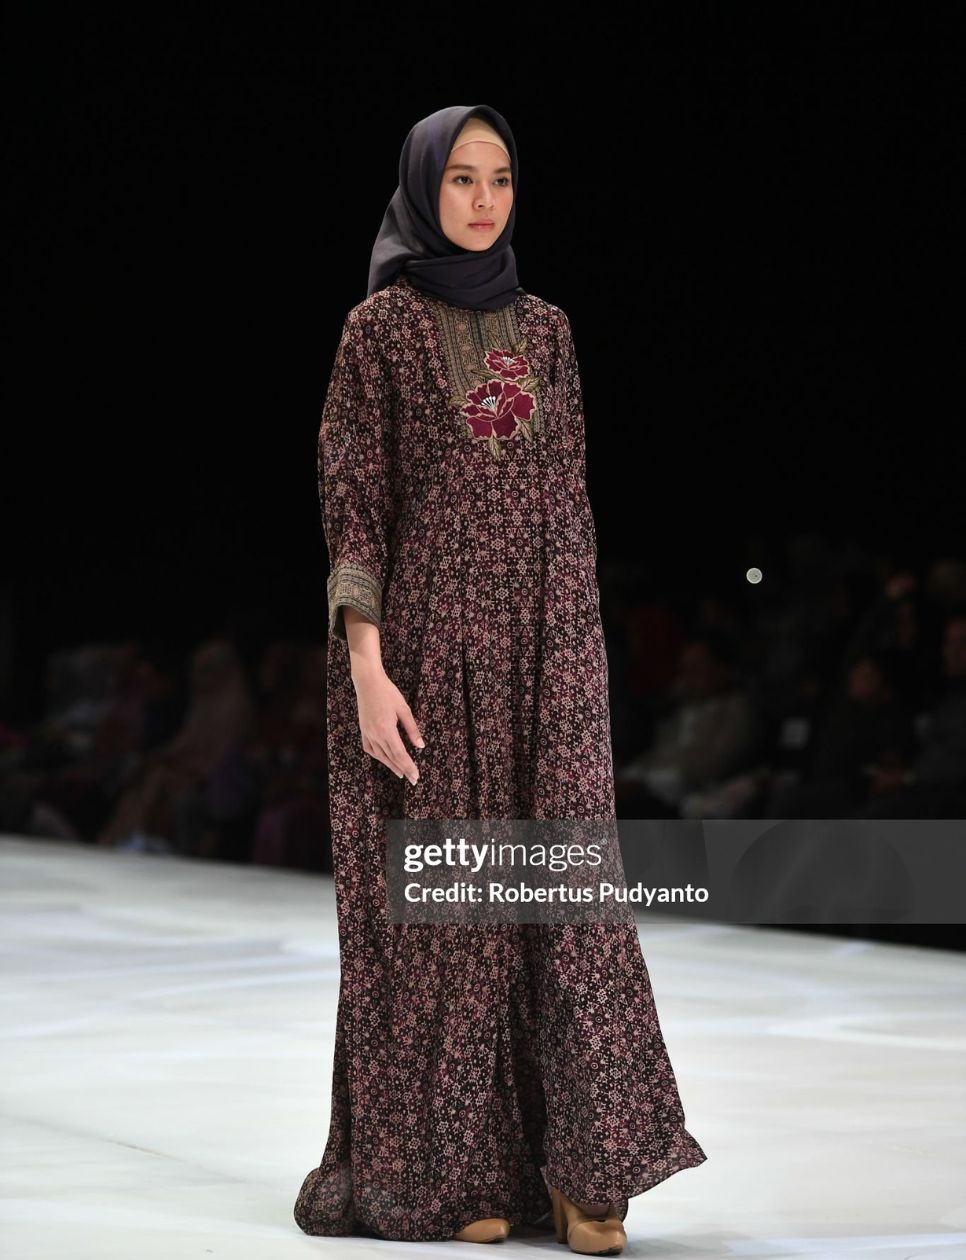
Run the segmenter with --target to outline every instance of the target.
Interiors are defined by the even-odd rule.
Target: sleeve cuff
[[[382,627],[382,586],[375,576],[362,567],[348,563],[338,565],[327,580],[328,613],[329,617],[329,634],[348,642],[341,608],[346,605],[354,607],[378,627]]]

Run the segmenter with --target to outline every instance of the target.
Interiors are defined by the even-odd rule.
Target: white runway
[[[507,1260],[574,1255],[546,1232],[486,1247],[465,1243],[381,1243],[361,1238],[311,1238],[299,1232],[291,1212],[303,1176],[320,1160],[327,1130],[338,962],[334,891],[329,877],[0,838],[0,902],[4,968],[0,1254],[10,1260],[219,1260],[283,1260],[316,1256],[427,1256]],[[694,1257],[860,1257],[864,1260],[964,1260],[966,1249],[966,966],[963,955],[752,928],[688,926],[641,916],[642,943],[689,1127],[709,1158],[630,1201],[625,1257],[684,1260]]]

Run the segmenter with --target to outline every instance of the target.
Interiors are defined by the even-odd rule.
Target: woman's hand
[[[418,748],[424,747],[424,742],[409,705],[380,664],[368,663],[353,667],[352,678],[356,691],[363,750],[386,765],[399,777],[405,776],[414,784],[419,778],[418,768],[403,743],[398,730],[401,721],[409,739]]]
[[[350,656],[350,671],[357,697],[362,745],[366,753],[387,765],[399,777],[406,776],[412,784],[420,778],[418,768],[401,740],[397,727],[401,720],[412,743],[419,748],[424,747],[424,742],[411,710],[401,693],[385,672],[381,656],[380,633],[377,626],[352,606],[346,606],[343,612]]]

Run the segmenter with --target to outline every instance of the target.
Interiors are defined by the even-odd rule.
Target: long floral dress
[[[427,294],[402,276],[348,312],[325,401],[319,437],[319,491],[330,564],[327,726],[333,854],[341,964],[328,1140],[319,1166],[307,1174],[296,1199],[294,1220],[309,1235],[365,1234],[395,1240],[446,1240],[469,1221],[497,1214],[516,1224],[549,1226],[549,1183],[576,1200],[612,1202],[623,1219],[630,1197],[707,1158],[686,1124],[635,927],[605,923],[397,924],[388,920],[385,864],[387,818],[614,819],[615,813],[606,659],[596,575],[597,537],[586,491],[583,402],[570,324],[564,310],[527,292],[498,312],[463,310]],[[427,746],[412,753],[421,773],[415,786],[363,751],[342,610],[350,604],[380,627],[382,664],[411,707]]]

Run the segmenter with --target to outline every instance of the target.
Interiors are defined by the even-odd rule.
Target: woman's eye
[[[499,183],[507,184],[508,185],[510,181],[510,177],[500,177]],[[455,177],[456,181],[464,179],[470,179],[470,177],[463,175]]]

